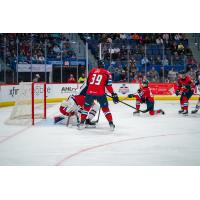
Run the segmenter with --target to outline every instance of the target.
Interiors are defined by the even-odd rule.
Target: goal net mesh
[[[46,103],[44,95],[45,85],[46,84],[42,83],[23,82],[19,84],[19,88],[18,92],[16,96],[15,106],[14,106],[9,118],[6,122],[8,124],[31,125],[35,119],[38,119],[45,118],[45,103]]]

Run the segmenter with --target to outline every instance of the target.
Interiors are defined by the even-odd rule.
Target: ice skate
[[[186,116],[188,115],[188,110],[185,110],[181,113]]]
[[[179,110],[178,113],[181,114],[185,111],[182,109],[183,110]]]
[[[160,113],[163,115],[166,113],[161,109],[160,108]]]
[[[197,105],[195,109],[196,110],[191,111],[192,115],[193,114],[197,113],[200,107],[200,106]]]
[[[109,122],[110,130],[113,131],[114,131],[115,127],[115,126],[112,121]]]
[[[141,113],[139,112],[141,111],[137,110],[133,112],[134,117],[135,115],[139,115]]]
[[[80,122],[77,126],[77,129],[80,130],[84,129],[85,127],[85,123],[84,122]]]
[[[86,119],[86,123],[85,124],[86,126],[84,127],[89,128],[95,128],[96,127],[96,123],[91,121],[90,119]]]

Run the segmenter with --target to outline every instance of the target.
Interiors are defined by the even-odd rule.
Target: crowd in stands
[[[176,33],[139,33],[96,33],[90,34],[84,33],[79,35],[81,39],[88,42],[89,48],[97,60],[99,56],[99,44],[101,43],[102,56],[107,68],[112,74],[114,82],[138,82],[146,76],[147,79],[152,82],[172,82],[176,81],[179,69],[187,68],[191,76],[194,77],[195,72],[199,70],[199,66],[193,55],[188,43],[188,39],[186,38],[186,34]],[[41,64],[45,62],[45,52],[46,54],[47,60],[59,60],[67,58],[71,59],[76,59],[76,55],[66,34],[56,33],[41,33],[27,34],[19,33],[1,34],[0,32],[0,59],[2,60],[6,59],[7,65],[14,69],[16,65],[17,55],[17,45],[18,47],[18,63],[26,63]],[[79,73],[79,77],[70,72],[64,81],[69,83],[82,82],[86,79],[83,70]]]
[[[40,64],[45,62],[45,45],[46,47],[46,53],[47,59],[61,60],[61,51],[62,53],[62,58],[73,58],[77,57],[71,46],[69,39],[65,37],[65,34],[55,33],[50,34],[46,33],[33,34],[27,33],[29,34],[19,33],[11,33],[9,34],[0,34],[0,59],[4,59],[5,54],[5,50],[6,52],[6,63],[11,65],[12,68],[15,63],[16,63],[17,57],[17,42],[18,44],[18,63],[31,63],[40,63]],[[6,50],[5,49],[5,44],[6,46]]]
[[[193,55],[191,50],[188,45],[188,39],[186,38],[186,34],[178,33],[158,33],[154,34],[144,33],[140,34],[136,33],[117,33],[112,34],[108,33],[102,33],[98,34],[80,34],[80,36],[83,40],[87,41],[92,52],[97,59],[99,55],[99,44],[101,43],[102,56],[109,70],[112,74],[115,82],[137,81],[142,76],[146,75],[149,80],[153,82],[173,82],[177,77],[178,71],[179,71],[187,67],[194,71],[198,69],[198,64]]]
[[[95,55],[98,56],[98,48],[94,48],[95,45],[102,43],[102,53],[105,60],[109,60],[110,58],[115,61],[116,60],[127,60],[127,55],[129,50],[129,55],[131,58],[136,60],[137,64],[145,64],[143,63],[152,64],[161,64],[164,62],[165,65],[170,64],[175,64],[173,65],[181,64],[185,57],[192,58],[192,52],[190,48],[188,48],[188,41],[185,34],[167,34],[169,33],[161,34],[139,34],[133,33],[135,34],[81,34],[81,38],[88,41],[89,44]]]
[[[176,82],[178,78],[178,76],[179,70],[178,72],[175,68],[171,68],[170,70],[165,69],[162,65],[160,69],[161,70],[156,70],[155,67],[153,67],[148,71],[147,72],[145,77],[145,74],[137,70],[137,67],[133,66],[130,67],[129,74],[127,69],[122,67],[122,65],[119,65],[115,67],[111,65],[108,69],[111,72],[113,79],[114,82],[126,82],[137,83],[141,82],[144,78],[148,79],[151,82],[166,82],[168,83],[172,82]],[[191,66],[189,64],[187,68],[188,74],[193,78],[191,79],[195,80],[196,72],[199,71],[200,73],[200,67],[198,66],[193,67]]]

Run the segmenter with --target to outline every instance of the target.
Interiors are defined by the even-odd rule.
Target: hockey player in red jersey
[[[188,108],[189,100],[192,96],[194,92],[195,86],[190,76],[188,75],[187,75],[186,71],[181,71],[177,82],[177,86],[176,95],[181,95],[180,100],[181,110],[179,110],[180,115],[181,114],[188,115]]]
[[[85,125],[85,121],[87,117],[89,111],[94,100],[98,101],[103,112],[105,116],[109,123],[111,130],[114,130],[115,126],[113,123],[112,115],[109,109],[108,104],[107,98],[105,93],[105,89],[107,89],[110,94],[111,92],[113,100],[114,103],[118,103],[118,95],[113,91],[112,82],[112,77],[109,71],[105,70],[104,68],[104,64],[102,60],[98,60],[98,67],[91,70],[88,76],[87,83],[88,88],[87,89],[84,106],[84,109],[81,115],[81,121],[79,125],[78,124],[78,129],[83,129]]]
[[[69,124],[69,122],[71,122],[75,125],[76,124],[80,121],[79,119],[81,114],[83,110],[86,92],[87,88],[86,84],[83,84],[80,89],[80,90],[79,94],[69,96],[68,99],[67,99],[61,103],[59,110],[62,115],[61,115],[54,117],[54,123],[58,123],[58,122],[62,124],[67,124],[67,120]],[[86,126],[90,126],[94,127],[96,125],[94,121],[93,123],[92,120],[95,116],[97,112],[99,109],[99,105],[93,102],[93,103],[89,112],[88,116],[86,120]],[[71,118],[71,121],[68,120],[68,118]]]
[[[160,110],[154,110],[154,97],[152,96],[150,88],[148,86],[148,82],[147,80],[143,80],[142,85],[138,90],[137,94],[129,94],[128,97],[130,98],[135,97],[136,99],[136,111],[132,113],[134,114],[138,114],[140,113],[139,109],[140,111],[140,104],[142,103],[146,103],[147,107],[147,109],[143,112],[149,112],[150,115],[163,114],[165,114],[163,110],[159,109]]]
[[[198,101],[196,105],[194,111],[193,109],[191,113],[193,114],[197,113],[200,108],[200,71],[197,71],[196,73],[196,77],[195,84],[199,92],[199,96]]]

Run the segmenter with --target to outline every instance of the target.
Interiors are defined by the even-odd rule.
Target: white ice
[[[200,165],[200,132],[199,127],[200,123],[200,112],[194,115],[184,116],[178,114],[179,106],[179,101],[157,101],[155,107],[164,109],[167,115],[161,116],[162,115],[152,117],[147,114],[140,114],[140,116],[133,116],[132,109],[120,103],[115,105],[111,102],[109,102],[114,121],[116,128],[114,132],[110,131],[106,120],[101,112],[99,124],[98,122],[97,128],[91,129],[77,130],[76,126],[68,128],[62,125],[54,125],[52,119],[54,115],[58,114],[58,110],[59,104],[49,104],[47,111],[47,120],[39,122],[33,127],[6,125],[3,122],[8,118],[12,108],[0,108],[0,166],[43,166],[66,165],[76,165],[80,166],[87,165],[123,165],[127,166],[142,165],[155,166],[168,165]],[[190,110],[195,107],[196,100],[190,103]],[[135,102],[126,101],[134,106]]]

